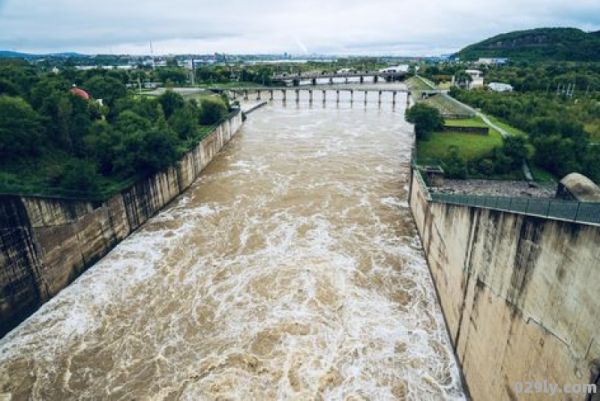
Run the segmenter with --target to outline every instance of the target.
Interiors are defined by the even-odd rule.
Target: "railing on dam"
[[[432,202],[444,203],[476,207],[481,207],[538,216],[572,221],[586,223],[600,224],[600,203],[594,203],[545,198],[508,197],[496,196],[466,195],[430,192],[429,194]],[[419,183],[424,184],[423,180]]]

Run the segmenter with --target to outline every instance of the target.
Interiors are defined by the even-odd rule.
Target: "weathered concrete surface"
[[[593,383],[597,381],[600,361],[600,298],[598,291],[600,276],[600,227],[546,219],[486,209],[427,202],[425,190],[413,175],[410,204],[419,231],[459,362],[474,401],[557,400],[586,400],[586,394],[563,394],[553,398],[548,394],[517,394],[514,387],[516,382],[545,381],[561,385],[571,383]]]
[[[101,203],[34,197],[0,196],[0,336],[5,333],[66,286],[117,244],[192,184],[202,170],[239,129],[242,123],[242,115],[238,113],[219,126],[194,149],[186,154],[177,165],[140,181],[105,202]]]

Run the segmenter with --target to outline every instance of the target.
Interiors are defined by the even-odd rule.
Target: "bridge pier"
[[[256,100],[261,100],[261,90],[257,90],[257,96]]]
[[[381,104],[382,98],[382,92],[383,91],[379,90],[378,95],[378,103]]]
[[[333,83],[333,77],[330,77],[329,80],[329,84],[332,85]]]
[[[295,100],[297,104],[299,101],[299,95],[300,91],[301,90],[297,89],[295,91]]]
[[[299,86],[300,84],[300,79],[293,79],[292,83],[294,87],[295,86]]]
[[[273,90],[269,90],[270,96],[269,100],[272,101],[273,101],[274,97],[274,93],[273,93],[274,91]]]
[[[363,84],[364,82],[364,76],[361,75],[359,79],[360,84]]]
[[[353,103],[353,99],[354,91],[353,89],[350,89],[350,102]]]
[[[340,99],[340,91],[338,90],[336,90],[336,103],[339,103]]]
[[[347,85],[349,81],[348,77],[345,77],[345,82]]]
[[[393,93],[393,97],[392,104],[395,105],[396,103],[396,99],[397,93],[395,90]]]
[[[248,90],[244,90],[244,95],[243,99],[246,100],[248,100]]]
[[[368,91],[365,90],[364,93],[364,102],[366,106],[367,102]]]
[[[316,78],[312,78],[311,83],[313,86],[317,84],[317,80]]]
[[[326,101],[326,90],[322,90],[323,98],[323,103],[327,102]]]
[[[287,91],[284,89],[280,90],[282,91],[282,99],[284,103],[286,100],[286,95]]]
[[[309,91],[309,103],[311,103],[312,105],[313,99],[313,91],[311,88]]]
[[[374,75],[374,80],[373,78],[374,83],[378,83],[379,76],[378,75]]]

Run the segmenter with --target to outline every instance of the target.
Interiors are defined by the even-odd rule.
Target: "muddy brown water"
[[[390,102],[363,104],[358,100],[353,104],[276,102],[252,114],[242,129],[191,188],[0,341],[0,400],[374,400],[464,400],[458,372],[407,201],[411,130],[403,121],[402,99],[394,109]]]

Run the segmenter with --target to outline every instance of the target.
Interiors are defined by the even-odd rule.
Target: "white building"
[[[465,87],[470,90],[471,89],[484,86],[484,82],[483,73],[479,70],[472,69],[468,69],[464,72],[471,78],[471,82],[457,82],[455,76],[452,77],[452,84],[458,86]]]
[[[513,89],[512,85],[504,83],[495,82],[491,82],[486,86],[491,90],[497,92],[511,92],[514,90]]]
[[[409,65],[399,65],[397,66],[392,66],[384,68],[379,70],[380,73],[398,73],[402,72],[404,73],[408,72],[409,68]]]
[[[464,71],[470,76],[472,80],[469,84],[469,89],[471,89],[484,86],[484,80],[482,71],[473,69],[468,69]]]
[[[507,63],[508,59],[509,58],[479,58],[476,64],[483,65],[503,65]]]

